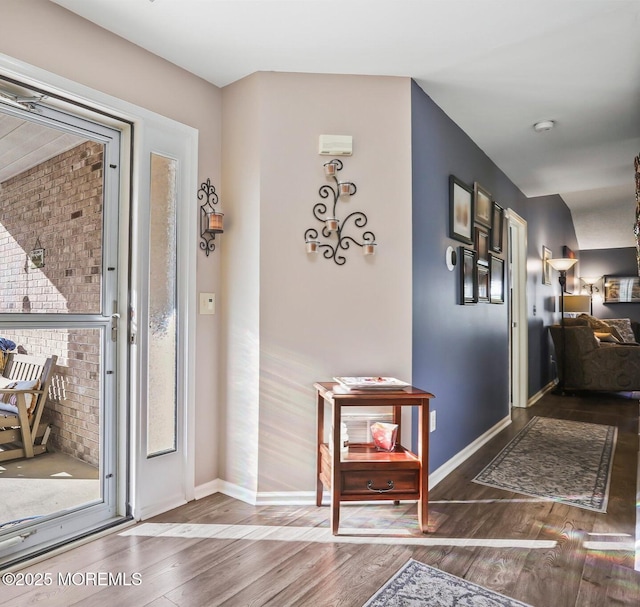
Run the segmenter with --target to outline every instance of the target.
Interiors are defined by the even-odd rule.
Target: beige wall
[[[249,215],[253,242],[245,248],[236,247],[236,230],[245,230],[240,224],[229,233],[229,256],[225,257],[224,286],[225,302],[223,324],[230,325],[225,355],[228,359],[226,408],[238,422],[227,424],[221,474],[228,481],[247,487],[239,470],[257,469],[257,492],[310,491],[315,485],[315,400],[312,382],[330,380],[334,375],[382,374],[411,379],[411,166],[410,79],[396,78],[260,73],[223,89],[224,140],[223,173],[227,206],[234,217]],[[376,257],[364,257],[359,247],[350,247],[344,267],[305,252],[304,231],[319,224],[312,215],[313,204],[321,201],[317,191],[326,182],[322,166],[329,158],[318,155],[319,134],[353,135],[354,156],[342,158],[345,166],[340,176],[356,183],[358,191],[343,207],[365,212],[379,245]],[[252,388],[248,395],[237,385],[234,371],[245,365],[232,325],[239,306],[253,317],[251,331],[241,336],[259,349],[259,360],[246,369]],[[258,432],[258,443],[238,444],[239,421],[250,419],[253,433]],[[248,163],[241,148],[229,151],[227,143],[239,137],[249,141],[251,159]],[[247,294],[245,283],[259,281],[259,293]],[[252,183],[250,191],[231,180],[231,176]]]
[[[223,280],[220,305],[224,351],[224,365],[222,385],[221,427],[224,431],[217,437],[221,450],[220,477],[253,492],[257,491],[258,426],[259,412],[260,274],[260,206],[261,156],[260,75],[245,79],[223,89],[223,172],[224,194],[227,216],[222,274]]]
[[[221,94],[219,89],[195,76],[45,0],[2,0],[0,28],[0,53],[158,113],[198,129],[199,133],[199,183],[209,178],[214,185],[220,185]],[[218,423],[218,342],[219,316],[197,316],[196,369],[198,385],[196,404],[196,486],[215,480],[218,476],[217,445],[214,439]],[[208,257],[199,251],[197,255],[197,290],[203,292],[219,292],[220,258],[225,245],[222,238],[216,241],[217,251]],[[198,238],[194,233],[193,247],[198,247]],[[195,191],[193,205],[197,203]]]
[[[197,317],[196,485],[204,485],[218,477],[252,491],[301,491],[313,489],[315,420],[312,383],[339,374],[383,373],[409,380],[411,371],[411,176],[410,79],[265,73],[254,75],[221,91],[198,78],[44,0],[3,0],[0,52],[199,129],[199,182],[209,177],[220,193],[227,228],[213,255],[197,254],[197,290],[218,293],[218,315]],[[365,212],[379,244],[375,258],[363,258],[359,249],[350,251],[346,266],[338,267],[331,261],[306,256],[303,239],[304,231],[315,224],[312,209],[324,180],[321,164],[327,159],[316,154],[319,134],[353,134],[355,155],[346,159],[343,174],[358,185],[358,193],[348,204]],[[220,172],[221,139],[225,150],[224,184]],[[218,385],[224,397],[218,405]],[[221,130],[224,98],[224,135]]]

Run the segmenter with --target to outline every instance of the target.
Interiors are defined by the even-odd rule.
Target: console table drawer
[[[401,494],[407,499],[419,497],[419,469],[398,469],[388,468],[384,470],[341,470],[342,483],[341,496],[359,496],[374,500],[382,499],[386,496],[397,498]]]

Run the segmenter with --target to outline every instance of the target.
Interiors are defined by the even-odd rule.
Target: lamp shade
[[[591,309],[591,297],[588,295],[564,295],[564,313],[590,313]]]
[[[574,258],[552,258],[546,262],[554,269],[558,271],[566,271],[572,267],[576,264],[578,260]]]
[[[587,285],[594,285],[602,279],[602,278],[603,277],[600,276],[596,277],[581,277],[580,279]]]

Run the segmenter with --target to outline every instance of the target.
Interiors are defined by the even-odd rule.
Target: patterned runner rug
[[[509,491],[552,500],[578,507],[599,512],[606,512],[613,456],[617,437],[617,427],[542,417],[534,417],[474,480],[474,482]]]
[[[494,592],[482,587],[414,560],[410,559],[363,607],[467,607],[473,605],[485,607],[531,607],[526,604]]]

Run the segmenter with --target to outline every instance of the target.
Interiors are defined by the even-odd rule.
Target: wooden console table
[[[339,531],[340,501],[403,500],[418,500],[418,524],[421,531],[426,533],[428,524],[428,475],[429,401],[434,395],[413,387],[393,391],[345,390],[337,382],[320,382],[314,384],[317,394],[317,481],[316,502],[319,507],[322,503],[323,487],[327,488],[331,495],[331,529],[335,536]],[[401,411],[403,406],[419,406],[418,441],[417,455],[398,444],[393,452],[378,451],[373,444],[350,444],[348,454],[340,454],[341,430],[341,408],[346,406],[392,406],[394,423],[398,424],[398,437],[400,437]],[[324,428],[325,410],[327,403],[331,410],[332,451],[324,440]]]

